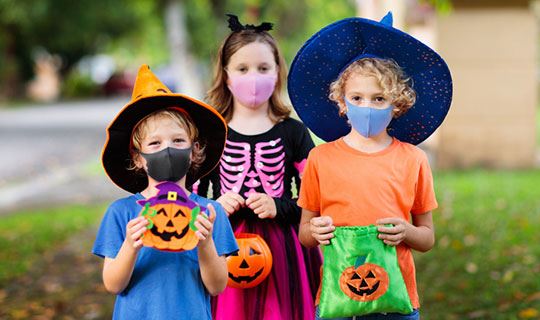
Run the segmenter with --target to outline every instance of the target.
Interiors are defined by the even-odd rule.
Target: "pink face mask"
[[[274,90],[276,84],[277,76],[276,74],[246,74],[244,75],[235,75],[229,76],[230,82],[228,86],[235,98],[243,105],[247,107],[254,108],[262,104],[270,98]]]

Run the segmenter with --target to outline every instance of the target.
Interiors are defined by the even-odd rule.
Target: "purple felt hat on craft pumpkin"
[[[184,189],[177,185],[176,183],[168,181],[164,181],[156,185],[158,192],[155,196],[147,199],[138,200],[137,203],[144,207],[147,203],[151,206],[158,204],[169,204],[173,203],[179,205],[185,206],[191,209],[199,205],[195,201],[190,200]]]

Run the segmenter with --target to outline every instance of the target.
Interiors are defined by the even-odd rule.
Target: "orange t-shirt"
[[[411,214],[423,214],[436,208],[437,204],[433,188],[432,176],[427,157],[423,151],[415,146],[394,139],[389,147],[377,153],[365,153],[348,146],[342,138],[335,141],[317,146],[310,152],[303,175],[298,205],[303,208],[331,217],[335,226],[363,226],[374,224],[379,218],[396,217],[410,221]],[[410,248],[403,243],[396,247],[399,264],[413,307],[420,308],[416,284],[414,260]]]

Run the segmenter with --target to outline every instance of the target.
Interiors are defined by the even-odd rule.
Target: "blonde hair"
[[[390,98],[391,103],[394,107],[394,113],[393,117],[396,118],[407,112],[414,104],[416,100],[416,94],[410,85],[410,81],[396,62],[390,59],[368,58],[364,58],[351,63],[330,86],[330,90],[329,99],[337,103],[341,117],[346,113],[343,107],[340,107],[344,104],[345,86],[346,83],[353,74],[358,74],[375,77],[383,90],[384,95]]]
[[[274,91],[269,100],[269,117],[275,122],[288,118],[292,109],[284,103],[281,96],[283,88],[285,84],[287,71],[285,62],[279,51],[275,40],[270,34],[264,31],[260,32],[248,29],[237,32],[233,32],[224,40],[219,49],[214,66],[214,73],[212,86],[207,93],[206,99],[224,118],[228,122],[232,119],[233,109],[233,97],[227,85],[227,74],[224,69],[228,64],[233,54],[243,47],[251,43],[256,42],[267,44],[272,50],[278,70],[278,77]]]
[[[163,109],[152,113],[141,120],[137,123],[133,130],[131,141],[130,154],[131,152],[131,166],[127,169],[139,171],[143,169],[138,167],[137,167],[134,160],[136,156],[140,154],[143,139],[149,134],[149,122],[168,118],[175,122],[177,125],[185,130],[192,144],[192,159],[190,168],[188,174],[194,175],[205,160],[205,147],[199,140],[199,135],[198,130],[188,113],[180,108],[172,107],[167,109]]]

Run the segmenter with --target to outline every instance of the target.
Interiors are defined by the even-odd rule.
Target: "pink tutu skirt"
[[[322,258],[318,248],[307,249],[302,247],[298,239],[296,226],[279,224],[271,219],[252,219],[235,221],[234,214],[231,218],[231,223],[235,232],[254,233],[260,235],[267,243],[272,253],[273,259],[272,269],[268,277],[261,283],[255,287],[247,289],[239,289],[227,287],[224,292],[212,299],[212,312],[214,319],[223,320],[229,319],[234,320],[290,320],[314,319],[314,301],[320,279],[320,269]]]

